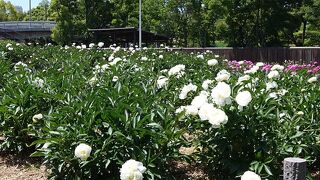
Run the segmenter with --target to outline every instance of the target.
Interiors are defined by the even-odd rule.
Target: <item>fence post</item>
[[[307,164],[305,159],[290,157],[292,158],[286,158],[284,159],[283,170],[283,180],[306,180],[306,173],[307,169],[306,166]]]

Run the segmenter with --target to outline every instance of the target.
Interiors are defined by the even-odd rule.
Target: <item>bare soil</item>
[[[36,158],[31,158],[27,156],[0,152],[0,179],[3,180],[43,180],[47,179],[48,173],[44,165],[41,165],[40,160]]]

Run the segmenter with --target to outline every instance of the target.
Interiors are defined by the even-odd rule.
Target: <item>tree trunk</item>
[[[302,39],[302,46],[304,46],[305,37],[306,31],[307,22],[305,19],[303,22],[303,26]]]

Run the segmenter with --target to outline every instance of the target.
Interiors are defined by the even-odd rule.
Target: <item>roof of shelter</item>
[[[139,36],[139,32],[137,28],[133,27],[124,27],[122,28],[111,28],[93,29],[89,29],[89,32],[92,32],[97,35],[105,35],[110,36],[108,37],[118,40],[116,41],[121,41],[132,42],[137,41]],[[153,33],[146,31],[142,31],[142,41],[147,42],[155,42],[168,41],[169,39],[169,37]]]

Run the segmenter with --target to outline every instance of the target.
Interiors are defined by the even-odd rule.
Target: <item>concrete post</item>
[[[306,169],[307,164],[305,159],[297,158],[291,157],[293,158],[286,158],[284,159],[283,170],[283,180],[306,180],[306,175],[307,167]]]

